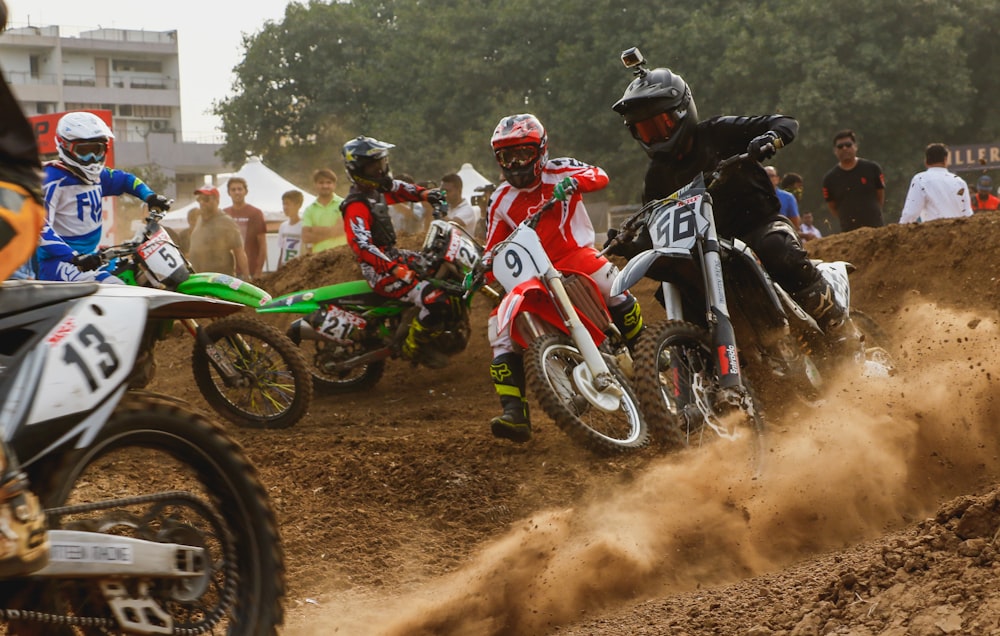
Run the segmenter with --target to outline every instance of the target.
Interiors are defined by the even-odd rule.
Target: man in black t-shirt
[[[834,153],[839,162],[823,178],[823,195],[833,216],[839,219],[841,231],[845,232],[862,227],[880,227],[884,225],[882,210],[884,202],[884,176],[881,168],[877,163],[857,157],[857,142],[855,132],[848,129],[836,133],[834,140]]]

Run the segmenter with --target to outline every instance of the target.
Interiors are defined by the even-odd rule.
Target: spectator
[[[845,129],[837,133],[834,138],[834,153],[839,162],[823,178],[823,195],[834,218],[839,219],[840,229],[845,232],[862,227],[880,227],[884,225],[882,213],[885,182],[881,167],[875,162],[857,157],[858,144],[854,130]]]
[[[449,207],[447,220],[456,222],[463,226],[470,235],[475,236],[476,228],[480,218],[480,209],[472,205],[462,197],[463,181],[458,174],[450,173],[441,178],[441,189],[445,191],[447,203]]]
[[[780,188],[792,194],[795,198],[800,210],[802,203],[802,198],[804,191],[804,182],[802,177],[798,173],[790,172],[782,176],[779,185]]]
[[[242,237],[236,222],[222,211],[219,206],[219,191],[215,186],[205,184],[194,192],[199,205],[199,220],[191,232],[188,258],[196,271],[214,272],[241,277],[247,277],[248,269],[248,260],[243,247]]]
[[[227,191],[234,204],[224,210],[237,224],[240,230],[249,266],[249,274],[251,278],[260,276],[267,260],[267,241],[266,237],[267,229],[262,211],[257,207],[247,204],[245,200],[248,193],[248,185],[245,179],[241,177],[231,177],[227,184]]]
[[[806,211],[801,214],[801,222],[799,228],[799,233],[801,238],[805,242],[822,238],[822,235],[820,231],[813,223],[813,213]]]
[[[765,166],[764,169],[775,189],[776,194],[780,204],[780,213],[791,221],[797,231],[801,223],[800,222],[798,207],[798,203],[794,195],[782,189],[778,186],[780,178],[776,170],[773,166]]]
[[[302,192],[295,190],[290,190],[282,194],[282,209],[287,219],[281,223],[278,232],[279,254],[277,265],[279,269],[288,262],[300,255],[302,248],[302,225],[299,213],[304,199]]]
[[[984,174],[979,177],[976,188],[977,192],[971,201],[973,212],[996,211],[1000,210],[1000,199],[996,195],[992,194],[992,181],[989,175]]]
[[[401,201],[390,206],[390,215],[393,227],[400,233],[413,234],[417,232],[421,229],[423,224],[422,217],[422,207],[418,208],[419,204],[408,201]],[[414,179],[410,174],[402,173],[395,178],[399,180],[411,184],[415,183]]]
[[[917,174],[912,178],[900,219],[899,224],[911,223],[919,220],[925,222],[938,219],[963,217],[973,215],[968,184],[961,178],[947,170],[949,159],[949,150],[944,143],[930,143],[925,150],[925,162],[926,170]]]
[[[342,216],[340,209],[343,198],[335,194],[337,175],[330,168],[321,168],[314,171],[312,178],[317,194],[316,200],[304,209],[302,216],[302,227],[303,253],[318,253],[347,243]]]

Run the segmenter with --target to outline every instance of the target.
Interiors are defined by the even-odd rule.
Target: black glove
[[[87,254],[77,255],[72,258],[70,262],[83,272],[99,269],[103,264],[103,262],[100,255],[96,253],[92,254]]]
[[[161,195],[153,193],[146,197],[145,202],[150,209],[155,209],[165,211],[169,211],[171,202],[171,200]]]
[[[619,232],[616,228],[609,228],[607,231],[607,239],[603,245],[603,249],[608,249]]]
[[[428,190],[426,193],[426,201],[432,205],[437,205],[445,201],[445,193],[440,190]]]
[[[770,131],[751,140],[747,148],[747,152],[753,160],[763,161],[772,157],[776,153],[777,148],[781,146],[780,137],[775,131]]]

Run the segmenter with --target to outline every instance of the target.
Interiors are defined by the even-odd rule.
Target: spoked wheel
[[[357,392],[372,388],[377,384],[383,375],[386,367],[386,362],[382,360],[359,365],[346,369],[335,369],[336,364],[362,354],[364,352],[344,348],[334,343],[314,340],[302,340],[299,346],[308,363],[315,388],[323,393],[330,394]]]
[[[108,554],[115,554],[114,535],[205,550],[203,559],[176,559],[172,569],[184,575],[128,575],[111,579],[83,577],[4,583],[2,606],[22,609],[25,620],[11,620],[5,633],[26,636],[108,635],[125,633],[226,634],[233,636],[274,636],[283,619],[284,575],[283,553],[274,514],[258,475],[239,447],[219,427],[171,402],[135,394],[126,397],[94,440],[78,454],[70,453],[51,465],[34,468],[31,478],[48,513],[50,528],[99,532],[109,535],[104,548]],[[141,550],[130,557],[143,558]]]
[[[744,394],[725,390],[719,386],[715,354],[707,331],[690,323],[669,320],[648,327],[637,347],[635,358],[636,389],[651,424],[666,435],[669,442],[686,446],[699,446],[720,438],[745,446],[753,473],[760,474],[764,455],[764,422],[758,407],[758,401],[744,375]]]
[[[543,410],[577,443],[599,452],[635,450],[648,444],[648,432],[645,420],[639,408],[639,402],[624,375],[613,362],[608,362],[621,398],[605,401],[596,392],[586,376],[585,368],[578,369],[584,362],[583,357],[569,338],[563,335],[546,335],[533,342],[525,355],[525,372],[530,390],[536,391]]]
[[[296,346],[279,330],[252,317],[234,315],[215,321],[203,328],[205,335],[214,348],[214,353],[230,365],[235,373],[233,378],[226,378],[214,367],[208,351],[196,342],[192,358],[194,378],[207,402],[220,414],[240,426],[256,428],[286,428],[295,424],[308,410],[313,395],[313,386],[307,364]]]

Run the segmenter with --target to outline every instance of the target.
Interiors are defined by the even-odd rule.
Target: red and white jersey
[[[506,182],[502,182],[490,198],[488,214],[488,228],[485,248],[489,250],[502,241],[530,214],[539,209],[552,195],[555,185],[567,177],[574,177],[578,183],[578,189],[568,201],[558,204],[546,212],[538,224],[536,230],[552,261],[556,262],[582,248],[594,246],[595,232],[580,194],[600,190],[608,184],[609,178],[603,169],[566,157],[549,160],[545,165],[541,177],[541,182],[532,189],[518,189]]]

